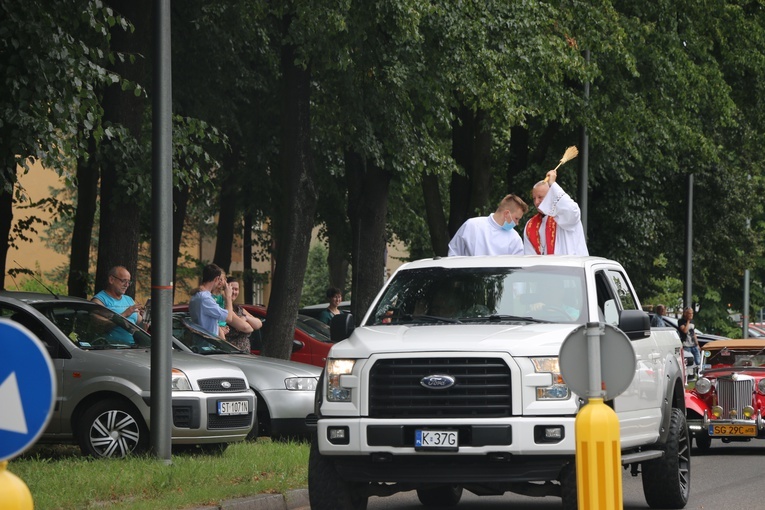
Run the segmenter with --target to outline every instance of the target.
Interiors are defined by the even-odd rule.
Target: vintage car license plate
[[[732,424],[718,425],[710,424],[708,434],[711,436],[756,436],[757,434],[755,425],[730,425]]]
[[[245,400],[246,401],[218,401],[218,415],[221,416],[238,415],[249,414],[249,402]]]
[[[458,450],[458,432],[455,430],[415,430],[415,449],[421,450],[434,449],[441,449]]]

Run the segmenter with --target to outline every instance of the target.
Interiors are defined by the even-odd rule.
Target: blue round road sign
[[[18,455],[35,442],[45,429],[51,416],[56,395],[55,372],[50,357],[41,341],[24,327],[10,320],[0,320],[0,411],[0,461],[8,460]]]

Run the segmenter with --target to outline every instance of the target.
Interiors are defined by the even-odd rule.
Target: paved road
[[[765,508],[765,441],[724,445],[716,440],[708,454],[700,455],[694,448],[692,459],[691,497],[685,509],[739,509],[743,508],[760,509]],[[460,510],[526,509],[531,510],[559,510],[560,498],[533,498],[509,494],[493,497],[478,497],[466,492],[461,502],[456,508]],[[386,498],[370,498],[368,510],[424,510],[413,491]],[[634,478],[625,470],[623,480],[624,510],[649,509],[643,496],[641,477]]]

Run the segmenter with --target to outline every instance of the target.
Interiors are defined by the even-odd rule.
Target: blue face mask
[[[516,225],[517,224],[513,221],[509,222],[505,221],[502,226],[502,229],[508,231],[513,229]]]

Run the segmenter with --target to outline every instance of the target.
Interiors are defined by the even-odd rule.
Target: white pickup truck
[[[438,509],[457,505],[464,489],[479,495],[499,495],[508,491],[533,496],[560,495],[564,509],[577,509],[575,416],[585,401],[568,388],[560,373],[558,357],[562,341],[578,326],[592,322],[609,323],[624,332],[632,343],[636,357],[632,382],[625,392],[607,403],[615,409],[619,420],[623,464],[635,476],[641,473],[645,497],[651,508],[684,508],[690,491],[690,443],[685,418],[682,348],[677,334],[671,327],[651,330],[649,320],[622,265],[599,257],[535,256],[435,258],[404,264],[388,281],[357,328],[350,314],[336,316],[331,323],[332,340],[346,339],[332,347],[316,396],[316,412],[308,418],[317,427],[311,446],[309,472],[310,505],[313,510],[365,510],[368,498],[415,489],[422,504]]]

